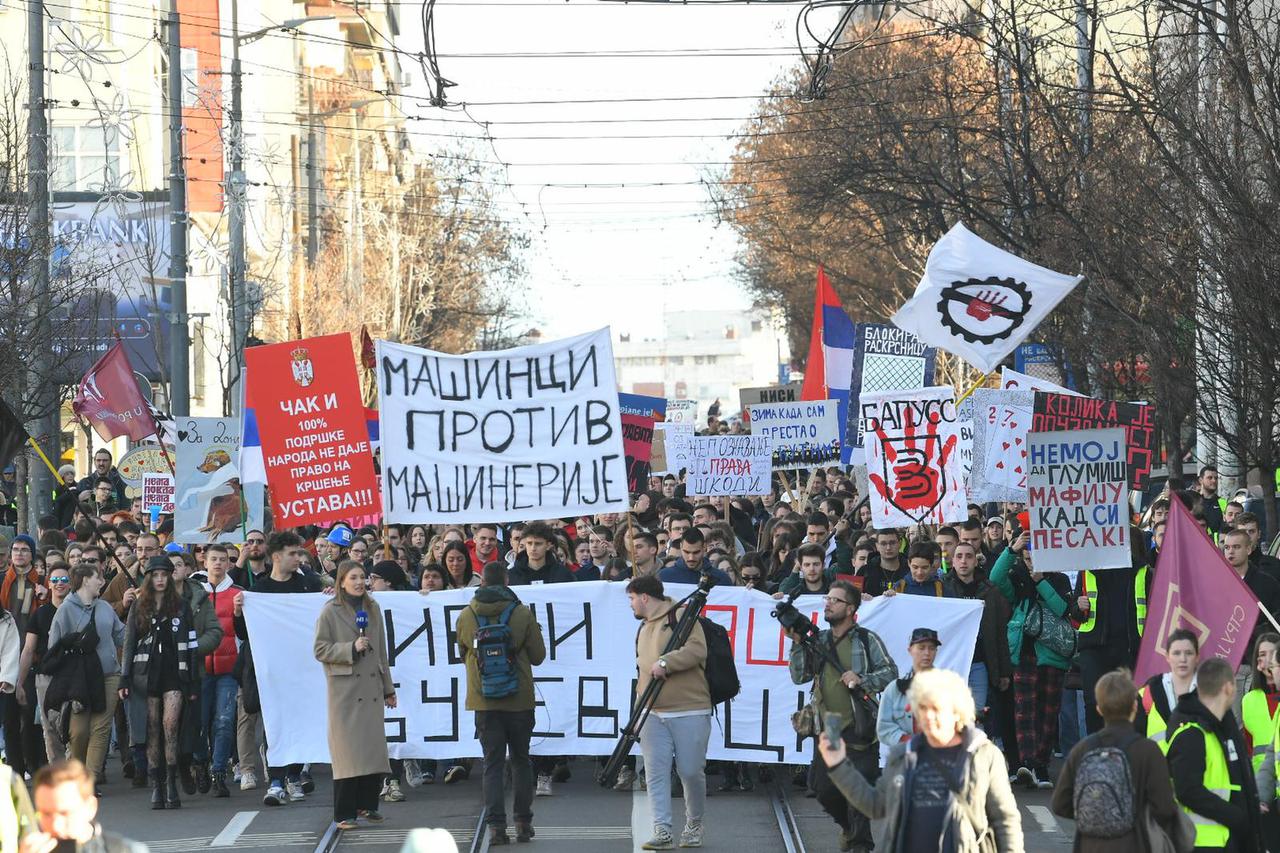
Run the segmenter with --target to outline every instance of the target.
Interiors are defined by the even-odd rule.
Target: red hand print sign
[[[894,391],[862,395],[861,414],[867,436],[867,465],[874,521],[878,527],[903,526],[916,523],[943,523],[961,520],[967,515],[965,492],[958,449],[960,428],[952,390],[948,388],[924,388],[911,391]]]

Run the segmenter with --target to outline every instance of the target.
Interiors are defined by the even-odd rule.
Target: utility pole
[[[318,225],[317,221],[318,203],[318,169],[316,153],[316,139],[313,82],[308,79],[307,168],[308,237],[306,258],[308,271],[313,273],[318,251]]]
[[[28,353],[30,369],[27,380],[31,411],[38,414],[30,430],[50,460],[60,457],[60,417],[57,391],[49,376],[42,371],[54,365],[50,286],[50,211],[44,51],[45,47],[45,10],[43,0],[28,0],[29,99],[28,110],[27,226],[30,249],[28,275],[34,297],[34,340],[37,346],[51,351]],[[43,463],[28,464],[28,519],[19,519],[30,530],[36,530],[34,521],[52,510],[53,477]]]
[[[230,133],[231,142],[230,172],[226,185],[227,196],[230,203],[229,226],[228,298],[231,306],[231,350],[229,362],[228,395],[231,415],[239,414],[241,406],[241,393],[240,384],[243,373],[244,346],[249,330],[245,276],[246,262],[245,228],[246,180],[243,165],[244,142],[242,104],[242,74],[238,20],[238,0],[231,0],[231,40],[232,44]]]
[[[170,157],[169,184],[170,210],[170,264],[169,268],[171,312],[169,318],[170,411],[175,417],[189,415],[189,354],[190,348],[188,327],[186,282],[187,266],[187,220],[183,128],[183,80],[178,0],[170,0],[167,27],[167,80]]]

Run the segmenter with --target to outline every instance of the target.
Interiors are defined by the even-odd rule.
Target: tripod
[[[631,717],[622,730],[620,739],[597,779],[602,787],[612,787],[616,782],[623,765],[637,741],[640,732],[667,680],[653,677],[637,700]],[[683,601],[685,609],[663,650],[663,655],[683,646],[688,639],[706,603],[710,588],[715,584],[709,572],[704,572],[694,593]]]

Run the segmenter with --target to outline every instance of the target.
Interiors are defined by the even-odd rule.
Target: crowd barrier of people
[[[309,767],[268,765],[251,639],[243,615],[243,592],[331,594],[314,628],[314,654],[326,675],[334,819],[343,830],[384,820],[381,804],[401,802],[421,785],[466,783],[475,770],[493,845],[522,842],[535,839],[534,804],[570,778],[569,756],[530,756],[535,671],[547,654],[540,625],[518,596],[522,585],[600,580],[624,583],[637,623],[638,694],[654,679],[663,685],[639,737],[642,757],[626,762],[615,788],[646,788],[655,824],[644,849],[696,848],[715,835],[705,806],[709,774],[722,792],[747,791],[775,776],[815,797],[837,826],[840,850],[1022,850],[1023,838],[1015,789],[1053,789],[1054,812],[1077,820],[1077,850],[1183,849],[1280,850],[1276,762],[1280,636],[1260,624],[1250,658],[1237,670],[1200,649],[1200,636],[1182,629],[1166,638],[1167,671],[1138,686],[1131,679],[1170,501],[1182,501],[1262,603],[1280,613],[1280,562],[1261,552],[1258,519],[1216,494],[1216,471],[1203,470],[1194,490],[1171,488],[1135,522],[1131,567],[1098,572],[1040,572],[1018,505],[973,506],[960,524],[876,530],[852,480],[842,468],[810,469],[798,494],[782,481],[764,497],[699,498],[676,475],[651,476],[627,513],[442,527],[414,525],[246,530],[241,544],[178,545],[169,518],[152,529],[103,449],[86,479],[65,468],[54,515],[5,544],[0,589],[0,693],[8,790],[0,808],[29,833],[22,851],[53,850],[41,798],[79,796],[84,802],[75,838],[99,837],[96,797],[109,796],[108,756],[129,785],[149,788],[151,809],[181,809],[184,797],[260,796],[268,808],[299,802],[315,791]],[[790,675],[811,694],[795,725],[816,744],[811,765],[792,768],[706,760],[713,705],[706,682],[707,642],[698,624],[678,649],[664,643],[683,608],[663,587],[707,577],[776,596],[821,595],[826,627],[810,636],[791,631]],[[473,713],[484,756],[479,760],[391,760],[382,733],[383,709],[396,707],[377,592],[414,589],[424,595],[467,586],[476,593],[457,621],[457,643],[467,669],[466,708]],[[914,626],[907,650],[912,669],[902,673],[882,639],[856,621],[859,607],[876,596],[915,595],[981,600],[985,606],[967,680],[933,666],[937,648],[951,640],[928,625]],[[684,820],[671,812],[675,784],[683,788]],[[1068,649],[1045,627],[1051,622],[1072,640]],[[34,813],[25,799],[24,779],[35,783]]]

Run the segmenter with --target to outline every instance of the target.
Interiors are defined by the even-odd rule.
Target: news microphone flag
[[[1180,500],[1171,500],[1165,534],[1148,595],[1148,612],[1135,669],[1135,679],[1140,685],[1153,675],[1167,671],[1166,644],[1169,634],[1180,627],[1191,630],[1198,638],[1202,656],[1212,654],[1237,667],[1247,652],[1259,613],[1257,598],[1226,561]]]
[[[912,297],[894,315],[891,322],[924,342],[957,355],[985,373],[991,373],[1084,278],[1061,274],[1024,260],[979,238],[958,222],[932,247],[921,279]]]
[[[817,284],[810,345],[801,395],[801,400],[822,400],[831,399],[837,402],[841,449],[841,462],[847,465],[850,461],[852,449],[846,439],[846,434],[855,337],[854,324],[842,308],[839,298],[826,275],[824,268],[820,266],[817,272]]]

